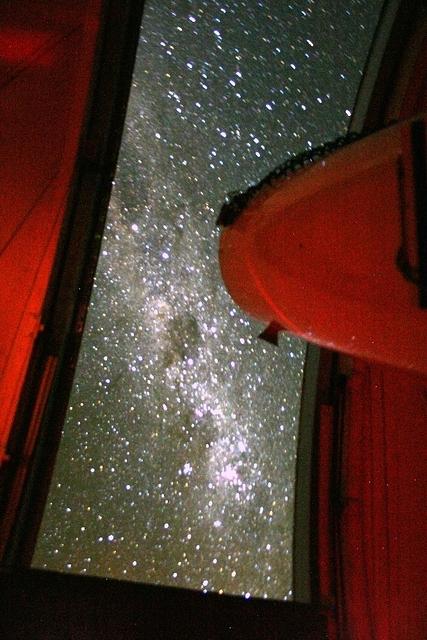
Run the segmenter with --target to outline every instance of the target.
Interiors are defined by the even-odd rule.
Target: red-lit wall
[[[100,19],[101,0],[76,0],[72,2],[31,0],[2,3],[0,10],[0,215],[0,272],[2,276],[0,293],[0,462],[7,457],[7,444],[34,342],[43,328],[43,306],[65,217],[74,164],[85,115]]]

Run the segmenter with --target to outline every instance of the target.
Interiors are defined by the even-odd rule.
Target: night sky
[[[294,0],[164,1],[147,1],[118,170],[72,398],[33,566],[58,570],[279,599],[292,597],[292,537],[296,441],[305,344],[283,335],[279,349],[256,339],[261,327],[235,308],[219,276],[217,214],[227,192],[248,187],[290,155],[342,134],[346,129],[381,3],[371,0]]]

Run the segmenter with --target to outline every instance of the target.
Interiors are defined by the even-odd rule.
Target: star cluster
[[[122,148],[79,364],[51,489],[33,565],[51,569],[285,600],[292,596],[292,538],[296,444],[305,344],[285,335],[278,350],[256,339],[261,328],[236,308],[223,287],[218,268],[216,214],[227,192],[250,186],[289,155],[345,132],[380,4],[369,0],[333,1],[173,0],[146,4]]]

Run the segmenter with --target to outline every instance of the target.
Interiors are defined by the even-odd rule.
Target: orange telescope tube
[[[220,266],[225,285],[236,303],[253,316],[268,323],[274,322],[290,332],[319,345],[360,357],[427,373],[426,227],[425,162],[426,135],[425,118],[421,116],[413,120],[400,123],[356,141],[290,176],[279,178],[271,185],[263,187],[249,202],[234,222],[222,230],[220,241]]]

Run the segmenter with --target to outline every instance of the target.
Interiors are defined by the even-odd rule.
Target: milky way
[[[121,153],[78,369],[48,502],[33,565],[58,570],[279,599],[292,597],[292,538],[296,444],[305,344],[285,335],[278,349],[256,339],[261,327],[237,309],[223,287],[218,269],[216,215],[227,192],[248,187],[290,155],[343,133],[347,127],[363,65],[376,22],[379,4],[370,0],[341,2],[321,0],[273,1],[197,1],[147,2]]]

